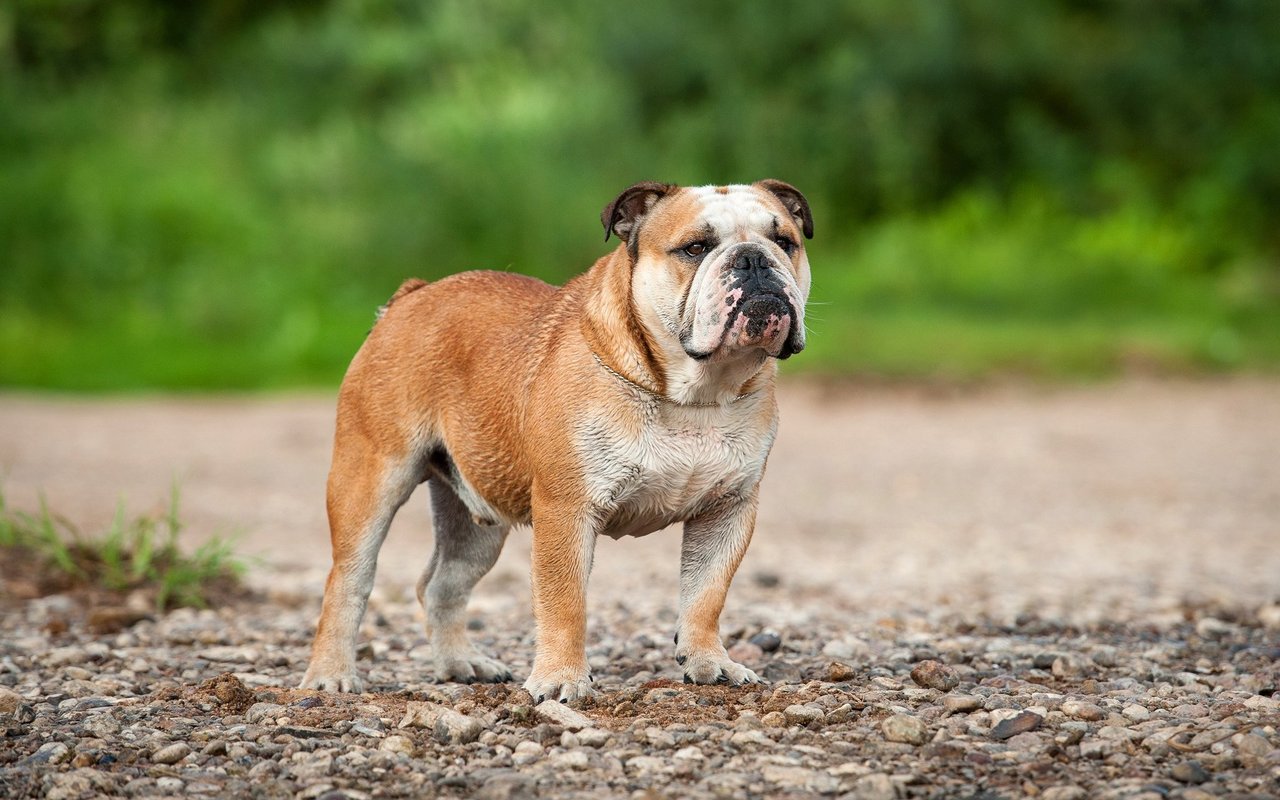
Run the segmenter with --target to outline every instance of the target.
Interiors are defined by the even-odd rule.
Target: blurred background
[[[788,371],[959,380],[1012,374],[1059,379],[1146,372],[1275,371],[1280,351],[1280,2],[1191,2],[847,0],[839,3],[656,2],[634,5],[591,2],[347,0],[13,0],[0,6],[0,385],[78,390],[257,388],[336,384],[381,304],[405,276],[432,278],[471,268],[513,269],[560,283],[606,251],[598,211],[625,185],[646,178],[690,184],[784,178],[807,193],[817,216],[810,349]]]

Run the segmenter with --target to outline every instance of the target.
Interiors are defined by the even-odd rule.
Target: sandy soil
[[[775,576],[796,602],[779,615],[802,614],[805,602],[831,602],[867,611],[946,606],[999,617],[1030,610],[1088,621],[1133,614],[1175,614],[1183,601],[1252,606],[1280,597],[1280,381],[1239,379],[1226,382],[1134,381],[1075,388],[1006,387],[961,393],[788,383],[781,388],[782,425],[764,484],[757,534],[738,582],[745,592]],[[239,535],[239,549],[262,559],[254,582],[319,596],[329,557],[322,498],[332,430],[333,395],[84,399],[10,393],[0,396],[0,482],[10,507],[33,509],[41,492],[51,507],[88,532],[105,526],[120,499],[135,512],[161,509],[174,480],[182,489],[182,513],[191,542],[215,533]],[[640,596],[669,607],[675,600],[679,533],[674,528],[642,539],[601,543],[593,579],[593,602]],[[410,586],[431,551],[426,492],[419,492],[397,519],[380,560],[379,593],[395,596]],[[477,607],[527,605],[528,531],[517,531],[496,568],[478,589]]]

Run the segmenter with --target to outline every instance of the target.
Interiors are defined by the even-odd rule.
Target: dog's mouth
[[[780,292],[768,290],[754,293],[738,301],[726,315],[717,346],[702,351],[691,346],[690,336],[682,336],[682,345],[687,355],[698,361],[707,361],[720,354],[735,351],[759,349],[776,358],[785,359],[802,350],[805,344],[798,335],[798,315],[790,299]]]

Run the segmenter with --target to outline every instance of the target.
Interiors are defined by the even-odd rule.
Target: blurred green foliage
[[[1210,2],[849,0],[829,3],[659,2],[636,6],[582,2],[351,0],[16,0],[0,8],[0,384],[80,389],[262,387],[335,382],[385,299],[405,276],[431,278],[473,267],[512,269],[560,282],[604,253],[598,211],[621,188],[641,178],[697,183],[783,178],[804,189],[817,213],[810,350],[791,363],[800,370],[966,378],[1007,371],[1046,376],[1103,375],[1131,368],[1167,370],[1275,369],[1280,352],[1280,3],[1245,0]]]

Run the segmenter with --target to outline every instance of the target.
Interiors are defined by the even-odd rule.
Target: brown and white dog
[[[537,630],[535,663],[524,686],[535,699],[573,700],[591,693],[585,653],[585,595],[597,537],[642,536],[683,520],[676,658],[689,682],[742,684],[760,678],[727,656],[717,629],[728,588],[753,533],[759,485],[776,431],[775,361],[803,350],[810,271],[801,237],[812,238],[813,222],[806,198],[791,185],[768,179],[754,184],[689,188],[646,182],[625,189],[601,214],[607,238],[614,233],[623,243],[561,289],[507,272],[467,272],[429,283],[409,280],[393,296],[349,368],[340,391],[333,458],[326,495],[334,557],[304,688],[359,692],[354,644],[374,578],[377,555],[394,514],[421,482],[431,483],[435,550],[417,586],[440,679],[510,681],[509,669],[475,649],[465,633],[464,611],[474,584],[493,567],[511,526],[532,523],[532,591]]]

